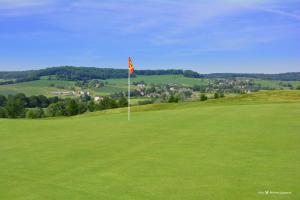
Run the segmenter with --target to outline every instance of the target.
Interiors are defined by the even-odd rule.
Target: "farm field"
[[[125,108],[92,113],[66,118],[53,118],[37,120],[21,120],[0,119],[0,199],[12,200],[31,199],[128,199],[183,199],[187,200],[210,199],[289,199],[300,199],[300,134],[300,91],[263,91],[256,93],[203,102],[197,102],[174,104],[157,104],[133,107],[132,120],[128,122]],[[269,195],[257,194],[265,191],[292,192],[287,195]]]
[[[264,80],[259,79],[255,80],[256,85],[257,84],[261,84],[259,85],[272,88],[278,88],[282,86],[282,84],[287,85],[291,85],[296,88],[296,87],[300,86],[300,81],[286,81],[270,80]]]
[[[24,82],[14,84],[6,85],[0,85],[0,94],[6,95],[10,94],[23,93],[29,96],[30,95],[39,95],[54,96],[53,92],[58,91],[62,91],[69,90],[70,87],[75,87],[75,82],[71,81],[50,80],[38,80],[34,81]],[[55,88],[57,87],[55,86],[63,87],[67,88],[65,89]]]
[[[80,88],[75,86],[75,81],[52,80],[48,80],[44,77],[41,78],[43,79],[34,81],[20,83],[8,85],[0,85],[0,94],[8,95],[9,94],[14,94],[22,92],[29,96],[30,95],[37,95],[42,94],[46,96],[53,96],[53,92],[66,91],[71,91],[70,87],[76,88],[74,89],[78,91],[81,90]],[[138,76],[134,78],[131,78],[131,83],[141,81],[143,81],[148,84],[174,84],[187,86],[202,85],[208,85],[210,79],[194,78],[188,78],[181,75],[155,75],[151,76]],[[98,88],[93,88],[88,90],[94,95],[104,96],[119,92],[127,92],[127,78],[124,79],[112,79],[102,80],[106,83],[104,87]],[[290,84],[295,88],[300,85],[300,81],[283,81],[263,80],[259,80],[255,80],[255,84],[260,84],[261,86],[268,87],[276,89],[280,88],[282,84]],[[133,84],[131,88],[134,88]],[[61,88],[64,87],[64,89]]]
[[[43,79],[41,80],[33,81],[14,84],[8,85],[0,85],[0,94],[8,95],[9,94],[15,94],[21,92],[25,93],[27,95],[37,95],[42,94],[48,96],[53,96],[52,92],[69,90],[68,87],[75,87],[75,82],[73,81],[49,80]],[[137,81],[145,81],[146,83],[167,84],[178,84],[183,85],[192,86],[196,84],[207,84],[207,79],[201,79],[187,78],[180,75],[173,75],[175,76],[167,75],[158,75],[156,76],[139,76],[135,78],[132,78],[132,82]],[[127,79],[108,79],[103,81],[107,83],[104,87],[91,89],[92,94],[106,96],[118,92],[127,91]],[[61,89],[54,87],[50,86],[54,84],[54,85],[63,86],[67,89]],[[131,87],[134,88],[134,86]]]
[[[208,83],[208,79],[194,78],[188,78],[181,75],[158,75],[146,76],[140,75],[133,78],[131,78],[132,82],[143,81],[146,83],[151,84],[176,84],[189,86],[198,85],[207,85]],[[127,83],[127,79],[109,79],[107,80],[109,84],[118,85],[126,85]]]

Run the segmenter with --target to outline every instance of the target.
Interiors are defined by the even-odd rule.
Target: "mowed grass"
[[[297,94],[293,103],[270,103],[264,102],[240,105],[230,99],[207,102],[152,105],[133,108],[131,121],[127,122],[127,112],[114,110],[83,115],[70,118],[61,118],[37,120],[0,120],[0,199],[14,200],[23,199],[117,199],[154,199],[182,199],[186,200],[211,199],[300,199],[300,105]],[[262,191],[274,191],[293,192],[288,195],[267,195],[257,194]],[[267,94],[261,92],[260,97]]]
[[[64,91],[69,90],[68,87],[75,87],[75,82],[71,81],[50,80],[34,80],[36,81],[23,82],[14,84],[6,85],[0,85],[0,94],[7,95],[9,94],[24,93],[29,96],[30,95],[40,95],[40,94],[48,96],[52,96],[55,95],[51,92],[60,91]],[[62,86],[67,88],[65,89],[61,89],[54,87],[50,86],[52,85],[57,86]]]

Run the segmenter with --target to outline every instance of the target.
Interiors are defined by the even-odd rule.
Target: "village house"
[[[103,100],[103,97],[99,96],[95,96],[94,99],[94,101],[99,101]]]

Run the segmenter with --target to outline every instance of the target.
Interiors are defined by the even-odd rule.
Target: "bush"
[[[90,112],[94,112],[96,109],[96,105],[92,99],[88,104],[87,107]]]
[[[47,115],[51,117],[60,116],[66,115],[66,110],[64,102],[61,101],[56,103],[50,104],[50,105],[47,109]]]
[[[85,113],[88,109],[87,104],[82,102],[80,103],[78,103],[78,114],[80,114]]]
[[[218,99],[219,97],[219,93],[215,93],[214,96],[215,99]]]
[[[200,101],[206,101],[208,99],[206,95],[203,93],[200,95]]]
[[[8,113],[6,109],[7,108],[1,107],[0,108],[0,118],[7,118],[8,117]]]
[[[44,110],[41,108],[32,108],[34,109],[29,109],[26,114],[26,118],[34,119],[37,118],[41,118],[45,117]]]
[[[0,106],[5,106],[7,99],[4,95],[0,95]]]
[[[17,96],[9,95],[6,105],[6,109],[8,114],[8,117],[13,118],[21,118],[25,116],[25,104],[24,100],[21,95]]]
[[[97,109],[100,110],[108,109],[113,108],[117,108],[118,106],[117,102],[115,100],[108,97],[106,97],[97,105]]]
[[[76,115],[79,113],[79,106],[77,102],[73,99],[66,99],[65,106],[66,104],[65,108],[66,106],[66,112],[67,116],[71,116]]]
[[[128,102],[126,98],[125,97],[121,97],[120,99],[119,97],[118,104],[119,107],[124,107],[128,106]]]
[[[150,104],[154,103],[154,100],[145,100],[143,101],[138,101],[138,105],[143,105]]]
[[[178,103],[179,99],[178,97],[173,97],[175,96],[171,95],[168,100],[169,103]]]

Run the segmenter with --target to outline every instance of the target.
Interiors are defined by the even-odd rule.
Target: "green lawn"
[[[277,199],[292,200],[300,198],[300,103],[299,92],[274,91],[275,93],[262,92],[241,97],[190,103],[149,105],[133,107],[132,120],[128,122],[126,108],[94,113],[68,118],[60,118],[37,120],[0,120],[0,199],[11,200],[35,199],[39,200],[56,199],[93,199],[97,200],[102,199],[122,200],[127,199],[158,199],[211,200],[220,199],[224,200]],[[257,192],[266,191],[293,192],[289,195],[262,195]],[[255,96],[257,101],[249,100]],[[287,102],[287,95],[291,101]]]

